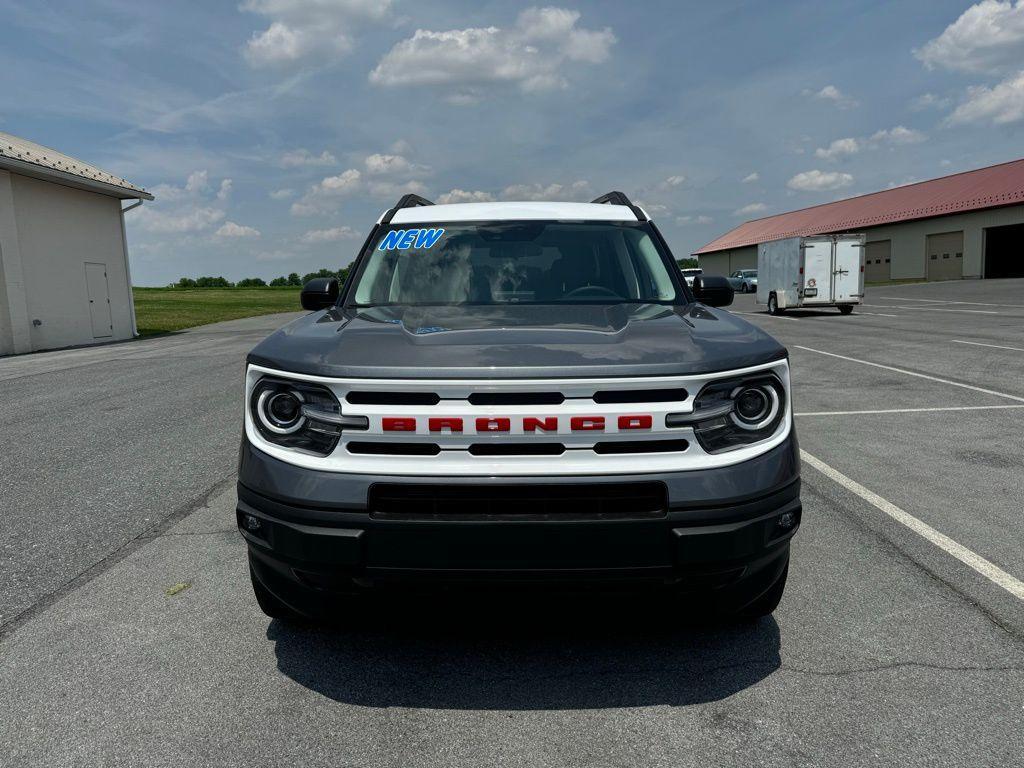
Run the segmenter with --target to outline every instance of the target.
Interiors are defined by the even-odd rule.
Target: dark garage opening
[[[985,271],[984,275],[985,279],[1024,277],[1024,224],[1013,225],[989,228],[985,230]]]

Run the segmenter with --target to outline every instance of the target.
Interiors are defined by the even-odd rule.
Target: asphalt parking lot
[[[831,310],[767,317],[750,296],[738,296],[733,307],[790,347],[799,438],[805,454],[803,527],[795,540],[789,586],[775,617],[742,627],[679,624],[657,601],[468,598],[419,604],[390,603],[351,630],[298,628],[267,620],[254,603],[232,509],[244,353],[287,316],[235,321],[161,339],[1,360],[0,519],[0,765],[734,766],[1023,765],[1024,757],[1024,280],[869,287],[865,305],[848,317]]]

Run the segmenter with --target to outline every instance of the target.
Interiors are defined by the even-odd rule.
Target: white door
[[[93,338],[103,338],[112,336],[112,319],[106,269],[105,264],[86,262],[85,267],[86,283]]]
[[[804,244],[804,294],[803,305],[809,305],[831,302],[830,294],[831,290],[833,245],[831,238],[807,239]]]
[[[859,301],[861,272],[861,262],[864,246],[859,240],[845,239],[839,238],[835,245],[835,253],[833,289],[833,301],[843,303]]]

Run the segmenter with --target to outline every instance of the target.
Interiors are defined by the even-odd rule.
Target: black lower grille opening
[[[596,403],[640,403],[684,401],[687,397],[687,390],[680,388],[667,388],[661,389],[616,390],[598,391],[593,398]]]
[[[438,455],[441,450],[437,444],[431,443],[404,443],[382,442],[350,442],[345,446],[350,453],[359,454],[384,455]]]
[[[667,440],[625,441],[616,441],[600,442],[594,445],[593,451],[600,454],[660,453],[665,452],[681,452],[687,450],[689,441],[681,439]]]
[[[565,452],[565,446],[561,443],[499,443],[480,443],[472,444],[469,448],[469,453],[479,456],[547,455],[559,455]]]
[[[378,518],[397,519],[432,519],[443,520],[498,519],[562,520],[577,519],[647,519],[664,517],[667,509],[666,487],[662,482],[610,483],[487,485],[481,484],[451,485],[379,483],[371,487],[369,497],[371,515]]]

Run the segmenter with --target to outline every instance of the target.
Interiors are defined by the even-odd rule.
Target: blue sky
[[[645,204],[678,256],[684,256],[744,220],[1020,157],[1024,154],[1024,2],[930,0],[918,2],[560,2],[550,6],[510,2],[373,2],[369,0],[244,0],[240,2],[0,2],[1,129],[94,163],[153,191],[158,200],[128,214],[133,279],[139,285],[163,285],[183,275],[271,276],[348,264],[375,218],[405,190],[440,200],[585,199],[618,188]]]

